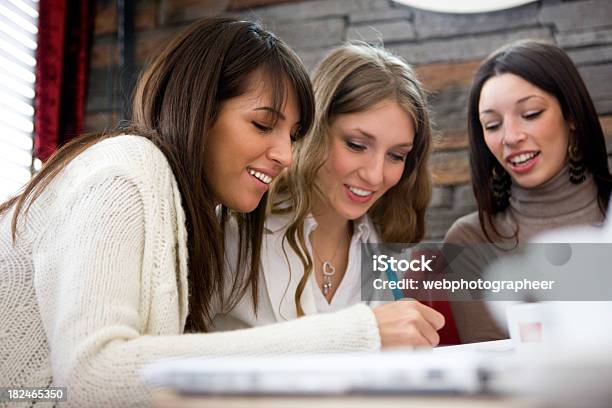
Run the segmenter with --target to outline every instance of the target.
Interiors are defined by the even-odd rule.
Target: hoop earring
[[[511,180],[509,175],[506,171],[502,169],[498,169],[498,166],[493,166],[492,170],[491,181],[491,185],[493,197],[497,208],[501,210],[505,209],[509,205],[510,193]]]
[[[583,182],[586,178],[586,168],[584,164],[583,158],[579,148],[577,142],[570,142],[568,149],[569,175],[569,179],[572,184],[579,184]]]

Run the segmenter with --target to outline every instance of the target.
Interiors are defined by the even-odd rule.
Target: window
[[[536,0],[471,0],[467,1],[447,0],[438,0],[434,1],[428,0],[393,0],[405,5],[417,8],[436,12],[455,13],[476,13],[493,11],[507,9],[535,1]]]
[[[31,177],[33,162],[32,158],[33,136],[35,68],[36,64],[35,55],[37,44],[38,0],[0,0],[0,202],[15,194]]]

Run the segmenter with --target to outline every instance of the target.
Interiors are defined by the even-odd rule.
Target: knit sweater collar
[[[514,213],[520,215],[527,217],[531,217],[544,218],[548,219],[571,214],[580,210],[592,204],[594,200],[597,200],[597,188],[592,175],[588,173],[586,178],[581,184],[574,184],[569,181],[569,169],[567,164],[562,170],[546,182],[533,188],[523,188],[512,182],[511,190],[510,207]]]

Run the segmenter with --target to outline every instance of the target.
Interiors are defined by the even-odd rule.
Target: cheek
[[[317,176],[317,182],[324,190],[330,190],[336,182],[337,178],[338,178],[335,167],[334,167],[332,158],[330,157],[319,170]],[[329,191],[325,193],[329,195]]]
[[[350,153],[337,148],[330,150],[330,154],[325,166],[329,175],[333,182],[342,182],[344,178],[352,172],[354,165],[354,161],[351,157]]]
[[[219,165],[230,167],[236,171],[240,171],[247,166],[267,162],[265,157],[268,150],[271,146],[271,139],[275,135],[264,135],[264,137],[247,128],[245,129],[234,129],[232,134],[228,134],[225,140],[220,157],[216,158],[218,162],[223,162]]]
[[[227,150],[230,149],[233,142],[231,128],[227,126],[226,122],[219,120],[214,125],[207,136],[208,140],[205,141],[206,149],[205,154],[209,160],[219,163],[224,160],[223,156],[227,154]]]
[[[564,165],[567,160],[569,138],[557,138],[557,140],[551,142],[551,146],[556,150],[554,156],[554,161],[556,166],[560,167]]]
[[[385,178],[387,186],[387,190],[393,187],[398,184],[402,177],[403,172],[405,167],[405,164],[401,165],[393,165],[393,167],[387,170]]]
[[[542,129],[542,132],[548,136],[543,142],[557,149],[559,155],[566,156],[569,143],[569,137],[570,131],[568,127],[563,123],[559,123],[556,127],[552,127],[552,126]]]
[[[502,154],[502,145],[498,137],[491,135],[486,135],[485,133],[484,140],[485,144],[492,153],[495,156],[499,159]]]
[[[216,170],[218,167],[218,160],[221,153],[220,147],[217,143],[217,135],[212,133],[208,135],[208,139],[205,143],[205,147],[203,155],[204,165],[203,165],[207,174],[212,175],[216,174],[215,168]]]

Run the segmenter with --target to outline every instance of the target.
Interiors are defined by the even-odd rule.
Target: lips
[[[507,156],[505,160],[506,162],[514,173],[520,174],[528,172],[539,162],[540,158],[540,151],[521,151]]]
[[[252,167],[248,167],[247,170],[250,176],[251,176],[259,182],[266,186],[270,184],[278,174],[278,172],[272,170],[260,168]]]
[[[371,191],[352,186],[347,186],[350,191],[357,195],[361,197],[366,197],[374,193]]]
[[[345,191],[347,195],[350,200],[356,203],[365,203],[369,201],[374,195],[374,191],[370,190],[363,189],[358,187],[345,184]]]
[[[531,151],[531,152],[520,153],[511,155],[506,159],[506,161],[511,163],[511,164],[516,166],[524,164],[538,155],[539,155],[539,152],[535,151]]]
[[[257,171],[250,169],[249,172],[251,175],[267,185],[270,184],[273,179],[273,177],[265,173]]]

